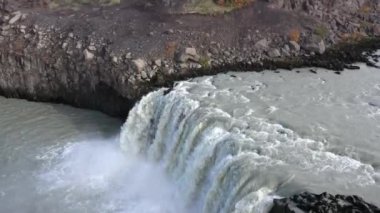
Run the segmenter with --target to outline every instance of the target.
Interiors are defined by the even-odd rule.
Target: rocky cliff
[[[35,101],[44,101],[64,103],[76,106],[98,110],[114,116],[125,116],[134,103],[143,95],[156,87],[178,79],[233,70],[257,70],[282,66],[291,67],[292,63],[298,66],[307,65],[322,66],[341,69],[343,65],[335,66],[327,62],[310,64],[310,60],[302,60],[302,58],[321,58],[330,47],[336,48],[339,43],[353,43],[380,35],[379,0],[345,1],[269,0],[253,1],[238,10],[209,16],[194,14],[185,14],[184,8],[190,1],[181,0],[175,1],[147,1],[126,0],[112,6],[96,5],[89,5],[76,8],[66,7],[50,8],[40,2],[21,0],[9,1],[1,0],[0,8],[0,94],[7,97],[24,98]],[[347,54],[342,54],[346,63],[359,58],[361,54],[351,55],[352,47]],[[210,0],[211,8],[218,4]],[[377,48],[375,44],[370,49]]]

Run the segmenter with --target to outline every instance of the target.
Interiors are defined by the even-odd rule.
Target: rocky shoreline
[[[311,56],[301,56],[290,58],[274,60],[268,59],[254,63],[247,63],[243,62],[237,63],[220,65],[220,66],[203,69],[194,69],[184,74],[180,74],[167,76],[158,76],[151,81],[151,83],[146,85],[146,87],[172,87],[175,82],[201,76],[214,75],[219,73],[232,72],[236,71],[241,72],[251,72],[274,71],[278,69],[293,70],[300,68],[310,67],[310,72],[314,72],[312,68],[316,67],[328,69],[335,72],[336,74],[340,74],[345,69],[360,69],[352,63],[363,63],[371,67],[379,67],[373,62],[378,62],[380,57],[380,56],[375,54],[377,50],[380,50],[380,38],[376,37],[374,38],[368,38],[357,42],[340,44],[330,48],[325,51],[324,54],[320,54]]]

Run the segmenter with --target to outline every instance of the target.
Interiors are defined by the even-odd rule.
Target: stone
[[[271,49],[268,53],[269,57],[274,58],[282,57],[281,56],[281,54],[279,50],[277,49]]]
[[[183,49],[183,50],[176,53],[176,61],[179,62],[184,63],[189,61],[198,62],[200,60],[200,56],[197,53],[196,49],[191,47],[190,47]]]
[[[68,45],[67,41],[66,43],[65,41],[62,45],[62,49],[66,49]]]
[[[174,34],[174,30],[172,29],[168,29],[170,30],[165,31],[165,34]]]
[[[228,57],[232,55],[231,54],[229,51],[224,51],[223,54]]]
[[[299,44],[295,41],[290,41],[289,44],[290,44],[290,48],[293,50],[298,52],[299,50],[300,52],[300,48],[301,48]]]
[[[136,59],[132,61],[135,71],[140,72],[142,72],[144,70],[147,65],[146,61],[143,59],[140,58]]]
[[[115,64],[117,64],[119,60],[118,61],[118,57],[114,56],[112,58],[112,62]]]
[[[143,79],[147,79],[148,77],[146,72],[145,71],[141,71],[141,78]]]
[[[25,34],[24,37],[25,39],[29,39],[33,36],[32,35],[28,33],[29,34]]]
[[[269,45],[269,41],[266,39],[261,39],[260,41],[256,42],[254,46],[255,46],[255,48],[264,50],[268,49]]]
[[[85,49],[83,53],[84,53],[85,59],[87,61],[89,61],[93,59],[95,55],[91,52],[89,50]]]
[[[323,39],[319,39],[315,37],[311,37],[307,42],[303,47],[303,48],[311,53],[317,53],[322,54],[326,51],[326,47]]]
[[[27,32],[24,30],[26,30],[26,26],[24,25],[20,25],[19,28],[20,32],[24,34]]]
[[[90,45],[88,48],[88,50],[92,51],[96,51],[96,47],[94,45]]]
[[[188,64],[184,63],[182,63],[178,66],[182,69],[187,69],[188,68]]]
[[[285,47],[281,49],[282,55],[288,57],[291,55],[290,52],[290,48],[285,46]]]
[[[214,47],[210,47],[209,52],[214,55],[218,55],[219,53],[218,49]]]
[[[22,16],[22,13],[18,11],[16,12],[15,12],[13,17],[10,19],[8,23],[12,25],[13,24],[20,20]]]
[[[288,212],[301,213],[312,212],[316,213],[339,212],[365,212],[372,213],[379,212],[380,209],[374,205],[366,202],[360,197],[353,195],[349,196],[339,195],[333,195],[326,193],[318,194],[314,194],[307,192],[305,192],[300,194],[289,197],[291,198],[275,199],[273,202],[273,206],[269,213],[281,213]]]
[[[284,0],[269,0],[267,1],[271,4],[269,6],[272,8],[280,9],[281,8],[284,6]]]
[[[129,52],[125,55],[125,59],[131,59],[132,58],[132,54]]]
[[[78,49],[81,49],[82,47],[82,42],[80,41],[78,41],[76,45],[77,50]]]
[[[172,68],[168,68],[170,69],[167,69],[166,73],[170,75],[170,74],[174,74],[175,72],[176,71]]]
[[[197,63],[189,63],[189,68],[192,69],[198,69],[202,68],[202,65],[201,65]]]
[[[162,63],[161,59],[156,59],[154,62],[155,65],[159,67],[161,67]]]
[[[158,70],[149,70],[147,74],[148,74],[148,78],[150,78],[150,79],[156,75],[157,71]]]
[[[8,31],[10,29],[10,25],[3,25],[2,27],[1,25],[1,30],[4,31]]]
[[[9,31],[1,31],[1,35],[4,36],[8,36],[9,35]]]
[[[285,44],[283,48],[285,51],[289,52],[290,50],[290,49],[289,45]]]
[[[374,35],[376,36],[380,36],[380,24],[376,24],[375,26],[374,24],[373,31]]]
[[[186,48],[185,51],[186,54],[192,56],[197,56],[197,52],[195,48]]]
[[[321,40],[318,44],[318,51],[321,55],[322,54],[326,51],[326,47],[324,41],[325,40]]]

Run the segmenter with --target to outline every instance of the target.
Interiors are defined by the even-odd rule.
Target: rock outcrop
[[[349,1],[353,4],[349,7],[341,0],[334,1],[334,5],[324,0],[317,1],[295,0],[288,1],[274,0],[257,0],[247,8],[219,16],[184,15],[168,13],[167,8],[175,9],[188,0],[168,0],[159,1],[123,0],[121,4],[108,7],[87,6],[78,10],[60,9],[50,10],[30,3],[38,0],[0,0],[0,94],[7,97],[24,98],[35,101],[58,102],[102,111],[110,115],[125,117],[135,102],[145,94],[159,86],[169,86],[174,81],[207,74],[213,74],[230,70],[261,70],[265,68],[273,69],[277,67],[288,68],[309,65],[340,69],[347,63],[356,60],[364,61],[363,56],[350,51],[341,53],[342,61],[321,56],[332,46],[343,41],[356,42],[363,38],[369,38],[380,34],[380,20],[378,0]],[[321,60],[299,60],[301,57],[321,57]],[[347,11],[339,8],[344,4]],[[372,45],[372,49],[378,46]]]
[[[377,6],[378,2],[377,0],[322,0],[318,1],[312,0],[266,0],[274,5],[279,8],[282,8],[290,10],[300,10],[313,13],[311,12],[318,10],[322,11],[323,10],[331,10],[339,8],[340,9],[348,10],[353,11],[357,10],[365,5],[369,5],[370,4],[374,6]]]
[[[327,193],[323,193],[319,195],[306,192],[287,198],[274,200],[274,204],[269,213],[308,213],[306,212],[323,213],[337,212],[346,213],[350,212],[371,213],[375,213],[380,212],[379,208],[371,204],[366,202],[360,197],[353,195],[352,196],[336,195],[335,196]]]

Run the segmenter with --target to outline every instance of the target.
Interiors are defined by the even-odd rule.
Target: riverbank
[[[380,22],[379,4],[376,0],[360,2],[350,1],[338,1],[334,5],[318,2],[305,8],[302,0],[293,5],[279,1],[256,1],[242,9],[223,14],[203,15],[185,13],[181,6],[182,0],[175,4],[165,4],[159,1],[143,1],[126,0],[111,6],[90,5],[77,8],[45,8],[44,4],[28,3],[21,0],[16,0],[3,5],[1,10],[0,63],[0,94],[7,97],[24,98],[28,100],[63,103],[79,107],[98,110],[113,116],[125,117],[133,105],[144,95],[157,87],[170,85],[174,81],[202,75],[208,75],[231,70],[257,70],[316,66],[339,70],[353,62],[367,62],[361,52],[370,52],[379,48]]]

